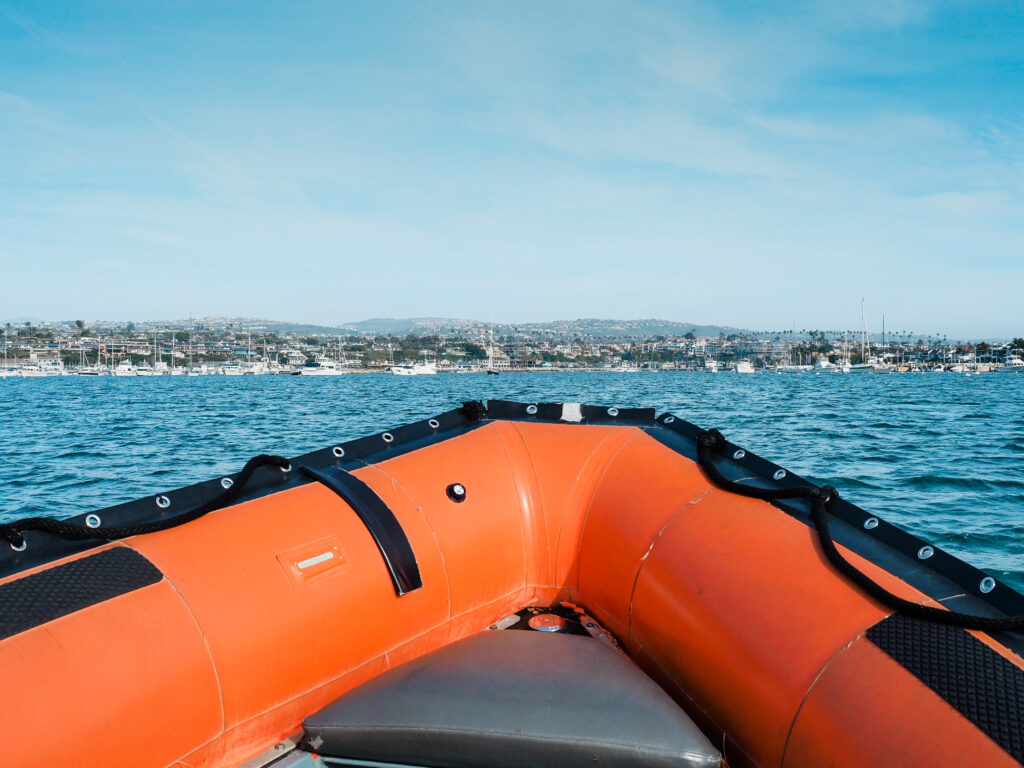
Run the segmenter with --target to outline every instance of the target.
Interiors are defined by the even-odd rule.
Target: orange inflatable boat
[[[1024,760],[1024,597],[973,567],[765,460],[681,419],[646,409],[489,401],[294,458],[257,456],[238,473],[63,521],[32,519],[0,525],[0,722],[6,727],[0,765],[10,768],[85,766],[148,768],[324,768],[328,766],[835,766],[1012,766]]]

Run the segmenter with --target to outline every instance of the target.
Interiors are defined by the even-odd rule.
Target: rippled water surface
[[[0,521],[34,514],[64,517],[238,470],[247,458],[260,452],[293,455],[443,412],[468,399],[502,398],[529,401],[578,401],[617,406],[655,406],[706,427],[718,427],[731,440],[814,481],[833,484],[849,500],[957,554],[1022,590],[1024,585],[1024,375],[913,375],[875,376],[669,373],[568,373],[411,377],[356,375],[333,378],[265,377],[0,379]]]

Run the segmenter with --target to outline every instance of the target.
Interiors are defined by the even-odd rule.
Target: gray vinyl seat
[[[588,767],[603,765],[643,768],[721,765],[721,756],[691,720],[663,690],[614,648],[590,637],[526,631],[488,631],[470,637],[391,670],[354,689],[304,721],[306,747],[324,757],[378,763],[456,768],[534,768],[538,766]]]

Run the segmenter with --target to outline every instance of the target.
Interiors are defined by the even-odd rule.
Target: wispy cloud
[[[663,296],[660,286],[701,284],[702,292],[687,298],[687,316],[753,326],[789,325],[793,306],[805,307],[814,324],[840,328],[866,293],[941,326],[951,314],[937,308],[935,293],[957,290],[966,259],[990,289],[969,330],[1012,324],[1017,309],[1007,287],[1020,280],[1024,197],[1024,113],[1012,97],[1022,61],[990,6],[883,1],[847,6],[821,2],[724,4],[590,1],[553,4],[410,6],[400,16],[375,6],[324,5],[296,14],[258,5],[242,16],[229,7],[156,7],[138,15],[86,9],[73,22],[42,5],[29,16],[0,5],[0,156],[0,255],[15,254],[17,275],[27,281],[45,272],[54,304],[93,301],[94,315],[132,295],[144,314],[170,314],[185,295],[214,311],[271,312],[327,321],[378,314],[549,315],[554,305],[568,314],[679,315],[678,292]],[[103,271],[103,286],[93,294],[77,286]]]
[[[48,131],[54,131],[60,128],[60,116],[57,111],[37,104],[25,98],[9,93],[0,92],[0,116],[4,122],[15,122],[30,128]]]

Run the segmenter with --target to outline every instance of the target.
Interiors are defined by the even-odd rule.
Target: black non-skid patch
[[[96,604],[158,582],[162,579],[162,574],[156,566],[138,552],[125,547],[117,547],[36,573],[0,586],[0,640]]]
[[[1019,762],[1024,763],[1024,671],[963,629],[894,614],[867,630],[867,638],[905,668],[969,720]]]

